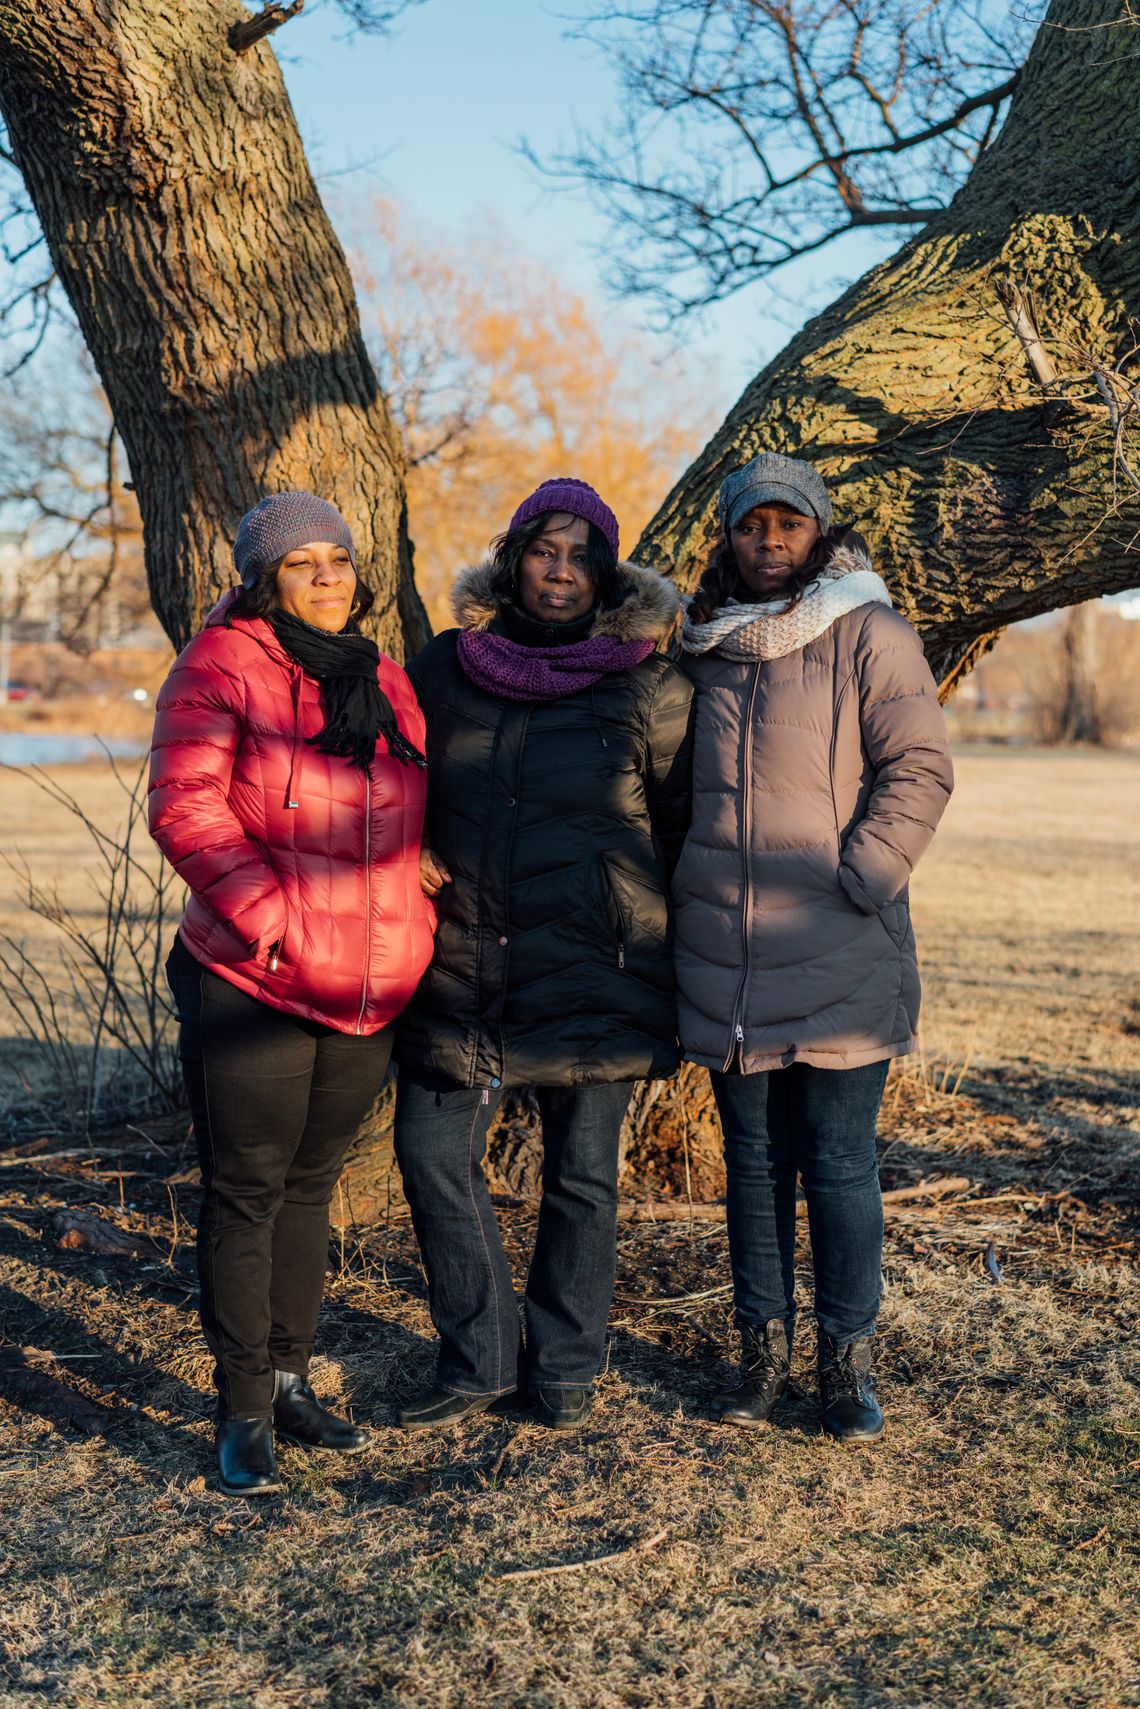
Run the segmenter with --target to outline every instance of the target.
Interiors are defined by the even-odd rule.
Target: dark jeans
[[[277,1010],[243,993],[201,966],[178,939],[166,965],[179,1016],[181,1062],[195,1130],[204,1191],[196,1228],[201,1322],[215,1361],[215,1379],[223,1414],[269,1416],[275,1369],[307,1376],[328,1259],[328,1206],[349,1145],[380,1087],[391,1053],[392,1029],[358,1038]]]
[[[880,1300],[883,1218],[875,1145],[877,1116],[890,1063],[884,1061],[846,1070],[821,1069],[803,1064],[744,1076],[714,1073],[710,1076],[723,1130],[727,1181],[727,1222],[737,1322],[755,1326],[779,1317],[793,1324],[797,1174],[801,1178],[807,1205],[815,1284],[815,1313],[822,1330],[843,1344],[862,1338],[874,1329]]]
[[[525,1291],[525,1364],[513,1281],[483,1171],[487,1132],[502,1093],[459,1087],[400,1068],[395,1115],[395,1148],[428,1280],[431,1317],[441,1339],[437,1376],[439,1386],[466,1395],[500,1394],[529,1383],[588,1387],[601,1364],[615,1268],[618,1152],[620,1129],[633,1087],[628,1081],[588,1088],[537,1088],[543,1135],[543,1187],[536,1242]]]

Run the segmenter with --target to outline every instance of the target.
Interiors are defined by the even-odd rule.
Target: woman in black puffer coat
[[[668,891],[690,815],[690,684],[656,649],[678,610],[673,586],[653,572],[617,562],[617,521],[584,482],[546,482],[520,507],[489,562],[461,576],[453,599],[461,628],[438,635],[407,668],[426,717],[429,788],[425,889],[438,899],[439,925],[434,959],[400,1025],[396,1149],[429,1281],[432,1315],[442,1340],[436,1388],[400,1415],[405,1429],[451,1423],[527,1383],[545,1422],[568,1429],[588,1416],[591,1382],[600,1361],[613,1279],[618,1137],[634,1079],[672,1074],[678,1066]],[[504,1090],[534,1085],[544,1126],[543,1204],[526,1295],[526,1368],[523,1372],[517,1304],[482,1168],[487,1130]]]

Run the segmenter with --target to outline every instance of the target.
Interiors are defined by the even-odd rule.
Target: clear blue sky
[[[585,13],[589,0],[557,0],[557,7],[528,0],[428,0],[407,12],[390,38],[352,34],[342,14],[327,1],[290,22],[273,38],[315,172],[330,203],[371,190],[391,196],[420,218],[455,238],[474,228],[481,214],[493,214],[518,246],[560,270],[567,283],[587,294],[605,318],[641,327],[645,309],[635,302],[618,305],[603,289],[604,261],[597,251],[613,238],[603,217],[584,192],[546,188],[515,147],[523,135],[544,156],[573,141],[576,126],[597,130],[616,110],[618,92],[603,55],[566,35],[574,16]],[[695,374],[717,408],[728,408],[751,376],[784,345],[806,317],[886,251],[864,239],[842,252],[836,245],[775,277],[777,293],[760,284],[717,307],[682,334]]]

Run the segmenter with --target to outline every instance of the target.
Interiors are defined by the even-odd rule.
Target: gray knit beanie
[[[355,569],[356,563],[351,533],[342,515],[331,503],[309,492],[286,491],[263,498],[241,518],[233,546],[234,565],[242,585],[247,588],[255,586],[263,571],[303,545],[316,542],[329,542],[346,548]]]
[[[718,514],[726,539],[731,529],[753,508],[764,503],[781,503],[789,505],[801,514],[814,516],[824,533],[831,527],[832,504],[823,479],[810,463],[773,453],[760,453],[744,466],[731,472],[721,484],[718,494]]]

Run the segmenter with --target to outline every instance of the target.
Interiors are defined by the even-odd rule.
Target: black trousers
[[[166,965],[179,1016],[181,1064],[193,1119],[204,1191],[196,1230],[201,1317],[205,1337],[215,1359],[215,1380],[224,1416],[269,1416],[276,1369],[307,1377],[327,1265],[328,1207],[349,1146],[380,1087],[391,1054],[392,1028],[367,1036],[348,1035],[261,1004],[202,967],[178,938]]]

